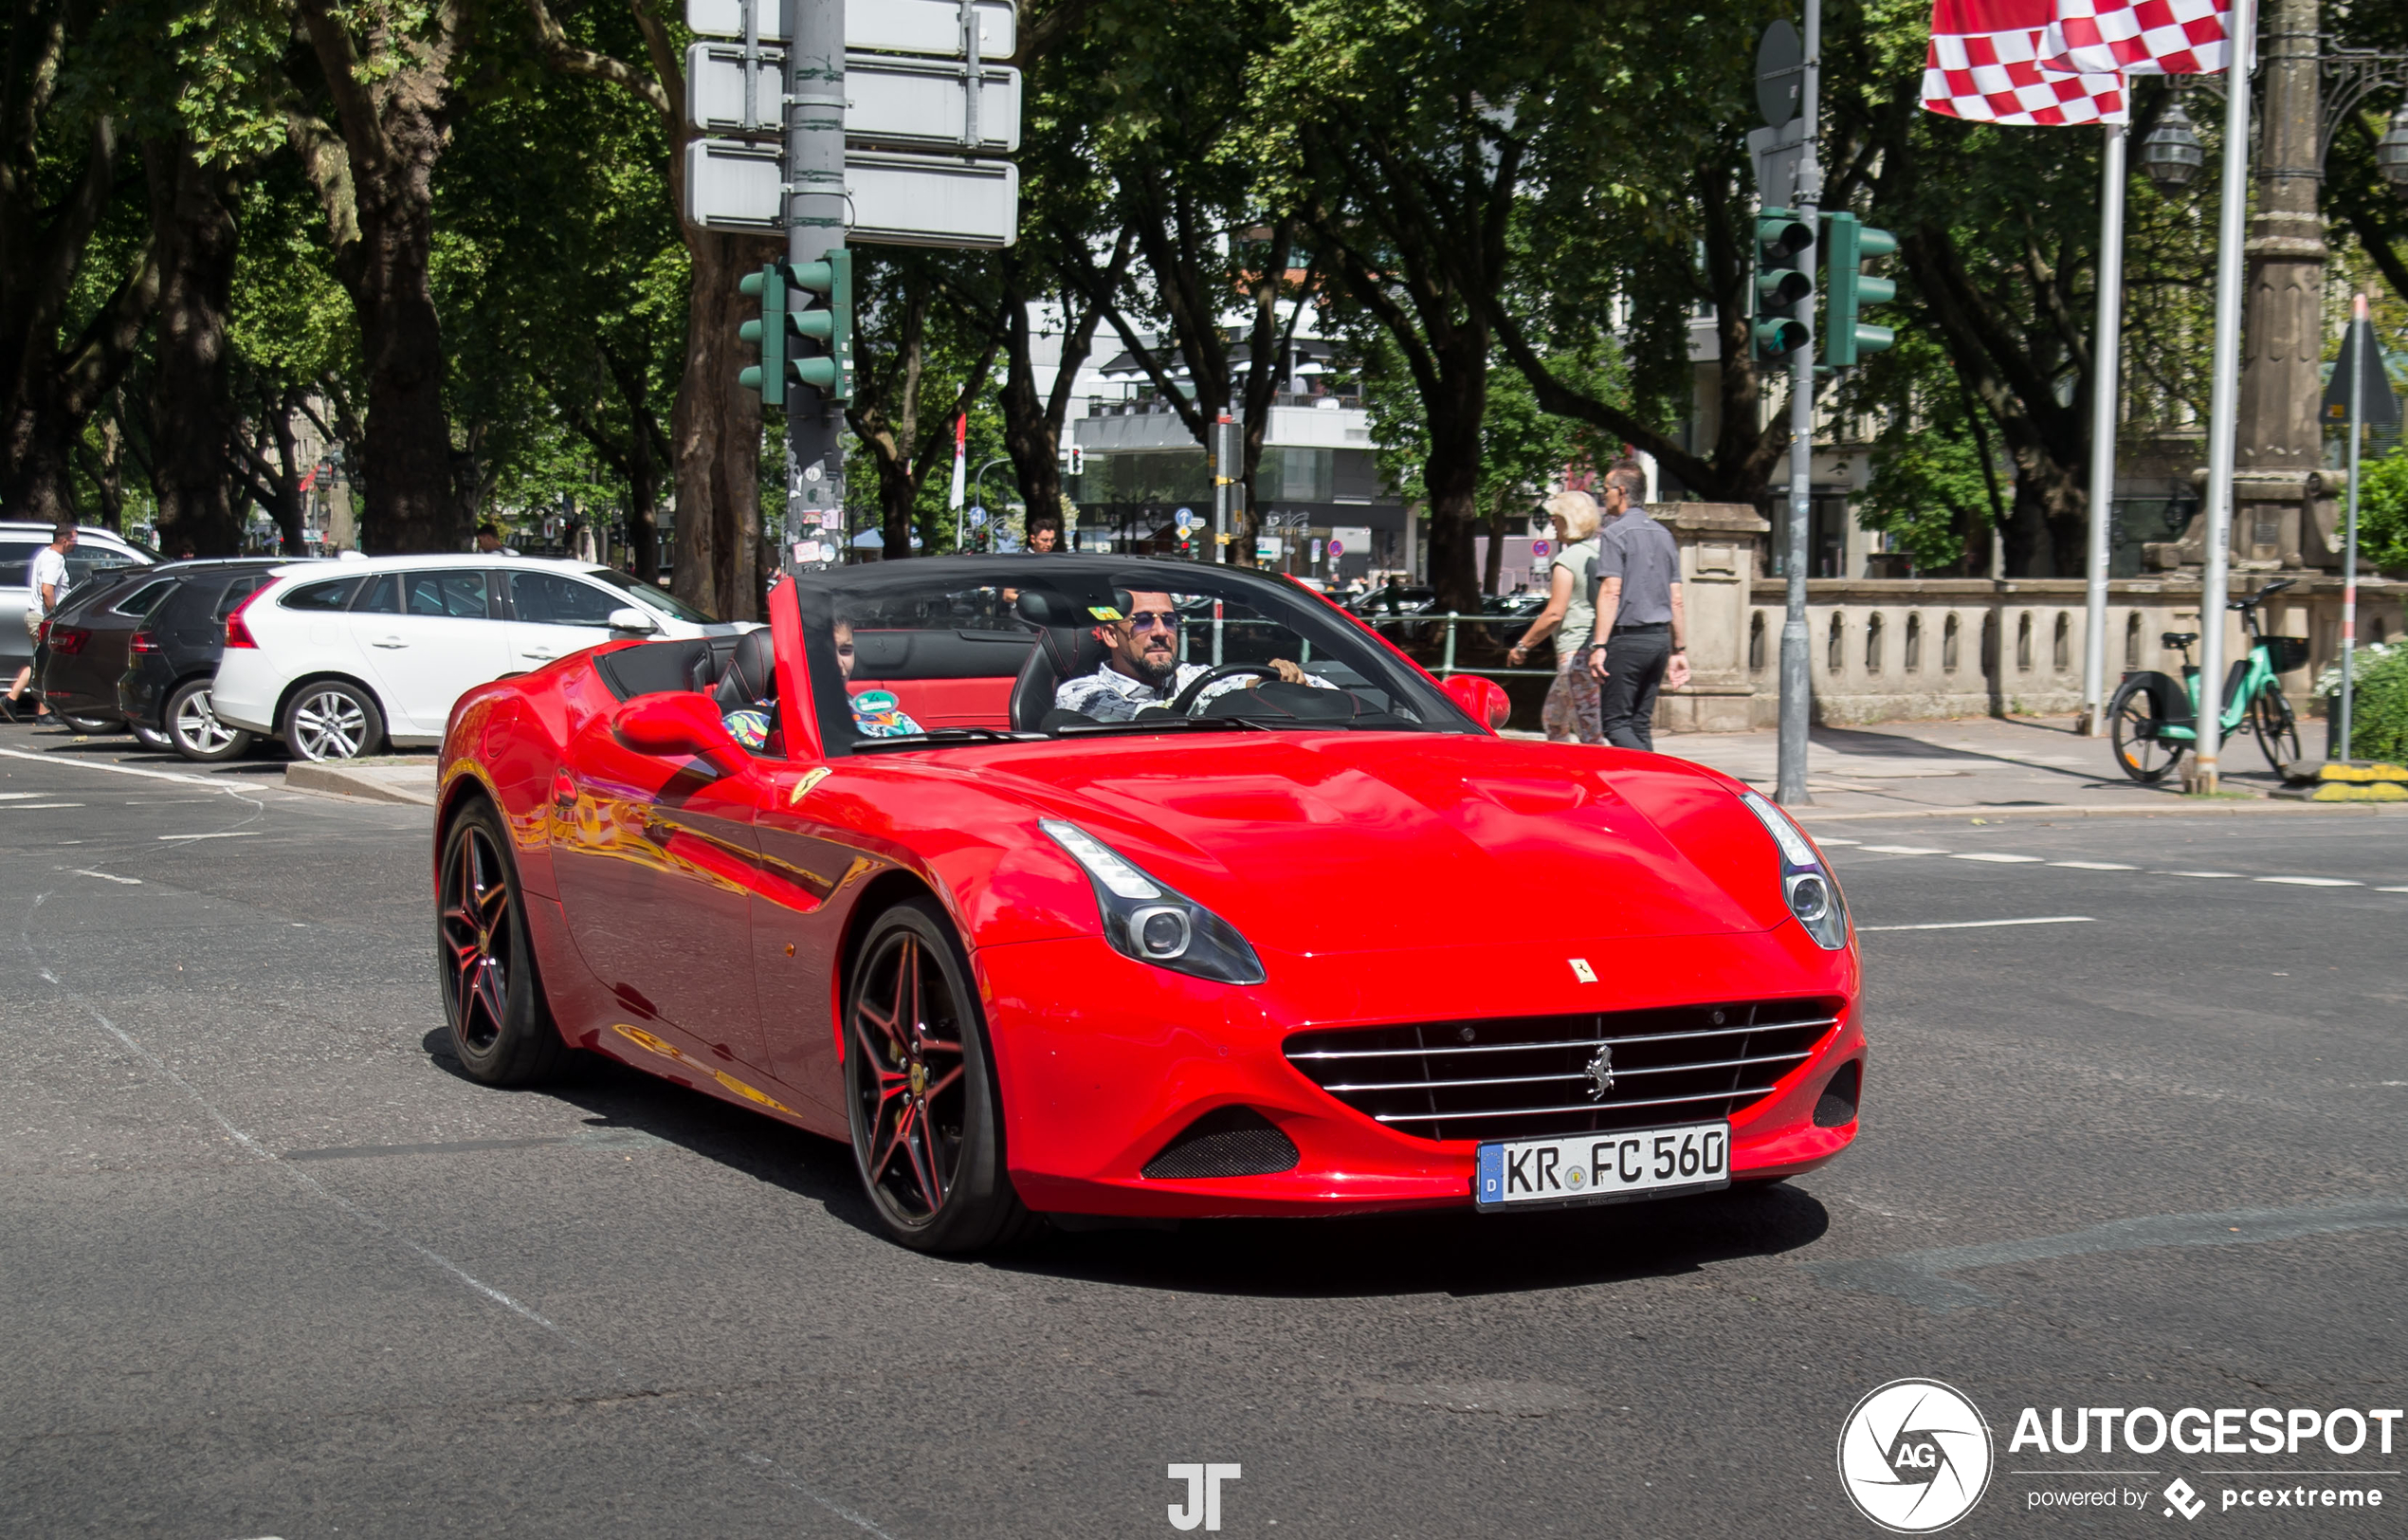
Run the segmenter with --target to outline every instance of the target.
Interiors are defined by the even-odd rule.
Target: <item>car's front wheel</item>
[[[377,706],[365,689],[343,680],[314,681],[297,691],[286,707],[283,724],[284,744],[295,757],[313,761],[344,761],[374,753],[383,742],[384,723]]]
[[[218,762],[239,757],[249,749],[253,741],[251,733],[222,723],[211,710],[211,680],[200,677],[179,686],[169,698],[164,714],[171,744],[182,758],[198,762]]]
[[[1034,1226],[1005,1169],[1000,1100],[975,988],[945,915],[931,900],[916,899],[896,905],[875,920],[862,944],[846,997],[845,1079],[848,1117],[858,1170],[882,1225],[894,1239],[913,1249],[936,1253],[972,1252],[1016,1238]]]
[[[552,1074],[567,1052],[549,1013],[537,971],[508,836],[492,805],[479,798],[464,807],[444,834],[437,897],[438,957],[449,1038],[463,1070],[472,1078],[494,1087],[529,1084]]]

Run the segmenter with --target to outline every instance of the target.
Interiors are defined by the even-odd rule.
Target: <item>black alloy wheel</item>
[[[2298,732],[2295,713],[2278,687],[2270,683],[2261,688],[2252,704],[2252,726],[2271,767],[2280,773],[2302,758],[2302,746]]]
[[[2182,740],[2168,741],[2155,736],[2161,721],[2156,714],[2156,699],[2142,680],[2125,680],[2112,699],[2108,709],[2111,743],[2118,765],[2128,778],[2141,784],[2156,784],[2176,765],[2188,744]]]
[[[198,762],[218,762],[243,756],[253,745],[252,734],[226,724],[216,718],[211,707],[211,679],[206,676],[185,682],[170,695],[164,712],[170,744],[184,759]]]
[[[536,970],[506,833],[490,804],[480,798],[464,807],[445,834],[437,894],[438,951],[446,1015],[452,1048],[468,1076],[489,1086],[516,1086],[538,1081],[554,1072],[567,1052],[545,1003]]]
[[[874,922],[857,956],[846,1006],[845,1071],[848,1111],[858,1170],[884,1229],[903,1246],[933,1253],[969,1252],[1010,1241],[1035,1226],[1011,1186],[1003,1157],[1001,1109],[975,992],[945,916],[925,899],[898,904]]]

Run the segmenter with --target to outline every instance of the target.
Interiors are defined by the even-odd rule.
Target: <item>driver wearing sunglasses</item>
[[[1188,685],[1207,671],[1207,665],[1177,662],[1180,619],[1170,594],[1134,591],[1125,596],[1122,617],[1096,628],[1108,650],[1104,663],[1094,672],[1065,681],[1056,689],[1055,706],[1098,721],[1131,721],[1146,708],[1166,706]],[[1287,659],[1272,659],[1268,666],[1282,682],[1323,688],[1336,688]],[[1250,688],[1268,681],[1258,677],[1224,679],[1205,689],[1195,706],[1238,688]]]

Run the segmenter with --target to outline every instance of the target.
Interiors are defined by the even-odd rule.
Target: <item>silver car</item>
[[[27,581],[30,559],[51,541],[53,526],[30,522],[0,521],[0,667],[9,678],[29,662],[34,645],[24,619],[29,595]],[[85,581],[93,572],[154,562],[155,559],[105,529],[79,525],[77,545],[67,555],[69,593]]]

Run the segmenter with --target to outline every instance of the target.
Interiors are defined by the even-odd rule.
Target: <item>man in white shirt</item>
[[[1100,628],[1110,651],[1098,671],[1062,682],[1057,688],[1055,706],[1099,721],[1134,720],[1143,708],[1165,706],[1186,687],[1208,670],[1206,665],[1178,663],[1177,646],[1181,620],[1170,594],[1136,591],[1127,596],[1128,613]],[[1284,682],[1331,689],[1329,682],[1308,674],[1294,661],[1273,658],[1268,666]],[[1232,690],[1264,683],[1262,676],[1232,675],[1208,688],[1196,704]]]
[[[37,552],[28,566],[25,621],[29,637],[39,639],[43,624],[63,603],[70,579],[64,557],[77,543],[77,527],[69,521],[55,525],[52,543]],[[38,644],[27,666],[22,669],[6,694],[9,718],[15,720],[14,708],[33,677],[42,654]],[[37,715],[37,722],[52,721],[52,714],[45,705]]]

